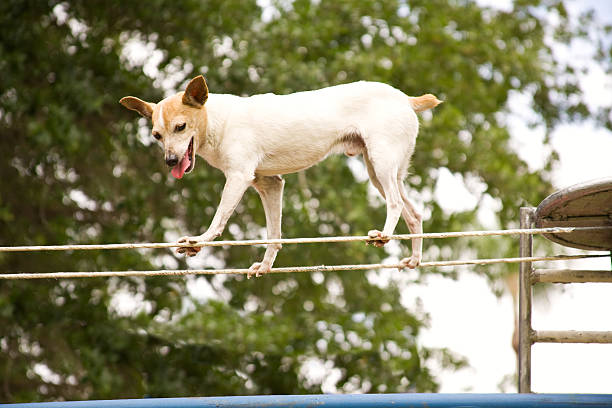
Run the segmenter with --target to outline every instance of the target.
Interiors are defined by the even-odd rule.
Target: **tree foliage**
[[[211,92],[243,94],[270,92],[285,93],[363,79],[386,82],[410,94],[433,93],[446,102],[430,116],[424,116],[408,183],[426,210],[425,231],[465,230],[479,226],[475,210],[448,214],[432,198],[440,167],[462,176],[480,199],[488,195],[501,203],[496,218],[501,228],[515,224],[519,205],[538,202],[550,192],[550,170],[556,158],[553,153],[539,171],[531,171],[512,148],[506,121],[507,103],[513,93],[527,93],[538,124],[550,131],[560,121],[590,116],[572,65],[556,60],[550,45],[592,35],[567,14],[562,0],[516,1],[510,13],[483,7],[472,1],[295,0],[264,7],[244,0],[131,1],[113,2],[4,0],[0,6],[0,135],[0,245],[161,241],[202,232],[212,217],[222,187],[223,175],[199,161],[196,171],[181,181],[170,179],[145,123],[120,107],[117,100],[128,94],[155,101],[181,87],[189,77],[204,72]],[[437,350],[420,343],[418,334],[428,320],[424,309],[400,303],[402,286],[434,270],[415,273],[352,273],[270,276],[248,281],[239,277],[205,278],[98,279],[36,282],[14,281],[0,283],[0,399],[5,402],[155,396],[315,393],[325,390],[382,392],[435,391],[438,387],[431,366],[459,367],[465,362],[447,349]],[[359,176],[360,161],[333,157],[304,173],[286,176],[283,229],[286,237],[362,234],[384,222],[383,202],[369,193],[368,183]],[[77,251],[0,255],[0,265],[5,272],[87,271],[187,267],[185,259],[167,251]],[[279,255],[276,265],[304,265],[378,262],[389,254],[357,244],[286,246]],[[258,238],[266,221],[258,198],[253,191],[246,193],[223,239]],[[470,241],[426,244],[426,256],[474,251],[481,257],[515,254],[515,243],[505,240],[478,244]],[[210,250],[189,265],[246,267],[263,255],[262,248],[233,247]],[[194,297],[192,287],[208,288],[210,295],[204,300]],[[125,297],[137,300],[135,309],[124,311]],[[486,269],[493,275],[508,271],[502,267]]]

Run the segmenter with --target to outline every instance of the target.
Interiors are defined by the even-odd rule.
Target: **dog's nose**
[[[177,165],[178,163],[178,157],[174,154],[168,154],[165,159],[166,163],[169,167],[173,167]]]

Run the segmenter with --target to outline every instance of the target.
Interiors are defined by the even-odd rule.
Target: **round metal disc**
[[[561,227],[587,227],[612,226],[612,178],[605,178],[575,185],[554,193],[546,198],[537,208],[535,215],[535,224],[536,228]],[[597,231],[580,231],[562,234],[549,234],[543,235],[548,239],[565,246],[590,250],[612,250],[612,229]]]

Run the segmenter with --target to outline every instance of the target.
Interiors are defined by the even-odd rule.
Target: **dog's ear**
[[[128,96],[123,98],[119,101],[123,106],[129,109],[137,112],[144,117],[148,119],[152,119],[153,107],[156,105],[141,100],[141,99],[132,96]]]
[[[202,107],[206,101],[208,97],[208,90],[205,79],[201,74],[191,80],[187,86],[182,98],[182,102],[187,105],[189,105],[198,108]]]

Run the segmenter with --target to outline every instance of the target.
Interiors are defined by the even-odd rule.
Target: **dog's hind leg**
[[[261,198],[265,213],[267,233],[267,239],[281,239],[282,200],[284,184],[284,180],[279,176],[257,176],[253,184]],[[281,244],[268,244],[262,262],[254,263],[250,268],[250,272],[246,277],[250,277],[252,272],[257,277],[270,271],[277,255],[282,246]]]
[[[363,151],[363,156],[366,166],[370,180],[375,188],[376,188],[385,200],[386,202],[386,196],[381,184],[377,177],[376,173],[369,157],[367,151]],[[374,240],[366,241],[368,244],[380,247],[384,246],[388,241]],[[376,238],[380,232],[376,230],[372,230],[367,233],[371,238]]]
[[[401,177],[398,177],[397,181],[402,199],[403,205],[402,215],[409,229],[412,234],[420,234],[423,232],[422,225],[422,216],[417,211],[409,199]],[[415,268],[420,264],[422,257],[422,238],[416,238],[411,240],[412,242],[412,253],[410,258],[404,258],[401,262],[411,269]]]
[[[398,166],[391,160],[373,160],[369,152],[364,152],[364,157],[370,178],[375,187],[380,191],[386,201],[387,215],[382,232],[375,230],[368,231],[368,235],[373,239],[367,242],[379,247],[384,245],[389,241],[387,237],[393,233],[403,210],[403,202],[397,181],[398,173]]]
[[[422,217],[416,210],[408,198],[401,176],[399,174],[397,178],[397,183],[403,204],[401,214],[407,226],[412,234],[422,233]],[[408,268],[414,268],[419,265],[422,257],[422,239],[412,239],[412,256],[409,258],[404,258],[402,261]],[[372,183],[386,201],[385,193],[372,164],[368,156],[367,152],[364,152],[364,159],[369,176]],[[383,246],[385,242],[377,240],[373,240],[369,243],[379,246]],[[380,232],[373,230],[368,233],[373,238],[379,237]]]

